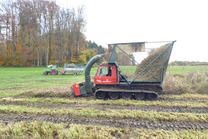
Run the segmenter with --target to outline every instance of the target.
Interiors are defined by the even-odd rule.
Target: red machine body
[[[100,65],[95,76],[94,81],[94,82],[97,86],[98,84],[100,85],[104,84],[102,85],[116,85],[117,83],[117,69],[116,65],[112,64],[102,64],[104,65]]]
[[[100,65],[94,78],[94,84],[91,80],[90,72],[94,64],[104,57],[107,58],[107,55],[104,54],[95,56],[89,60],[85,68],[85,82],[78,83],[73,85],[73,92],[72,92],[74,96],[90,96],[94,95],[98,99],[110,99],[115,100],[121,98],[129,100],[130,99],[142,100],[147,99],[153,99],[157,98],[158,94],[162,92],[162,85],[164,76],[166,72],[169,60],[173,45],[176,41],[163,41],[161,42],[144,42],[122,43],[116,43],[108,45],[109,49],[109,58],[108,62]],[[137,58],[141,61],[139,62],[136,61],[136,55],[134,56],[132,52],[140,52],[136,54],[142,57]],[[147,57],[143,59],[143,57],[145,54]]]

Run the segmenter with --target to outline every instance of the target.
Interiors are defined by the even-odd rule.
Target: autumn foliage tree
[[[0,6],[0,66],[40,66],[58,63],[62,65],[69,62],[73,61],[86,63],[84,56],[91,57],[98,52],[89,48],[84,33],[86,23],[84,16],[84,7],[80,7],[77,9],[63,9],[58,6],[55,1],[35,0],[7,0],[9,1],[2,2]]]

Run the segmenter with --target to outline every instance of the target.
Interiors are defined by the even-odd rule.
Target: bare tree
[[[75,33],[74,31],[76,37],[77,49],[77,58],[79,58],[80,44],[80,40],[81,34],[84,30],[85,25],[84,14],[84,6],[80,7],[79,7],[77,11],[77,15],[74,21],[74,29]]]
[[[79,58],[81,48],[86,48],[86,42],[84,34],[85,25],[84,14],[84,7],[77,8],[79,10],[71,9],[61,9],[54,1],[36,0],[8,0],[0,4],[0,33],[4,32],[4,35],[0,34],[0,49],[4,56],[0,55],[0,59],[3,57],[8,65],[38,66],[47,65],[53,63],[58,60],[62,65],[65,61],[76,60]],[[1,61],[0,65],[2,65]]]
[[[6,23],[6,39],[7,55],[7,61],[9,56],[8,52],[9,53],[10,44],[9,42],[11,38],[11,44],[12,42],[11,50],[12,48],[11,52],[12,56],[11,54],[12,59],[10,60],[12,60],[11,65],[12,63],[16,64],[16,20],[15,16],[16,12],[16,8],[15,3],[12,0],[8,1],[6,2],[8,3],[1,3],[1,17],[5,17],[4,18],[6,22],[5,25]]]

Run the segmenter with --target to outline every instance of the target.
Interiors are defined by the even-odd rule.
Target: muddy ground
[[[115,127],[128,128],[126,127],[133,128],[138,128],[155,129],[174,130],[188,129],[199,130],[204,130],[208,129],[208,123],[200,123],[184,122],[176,121],[172,122],[166,121],[161,121],[157,122],[149,120],[133,119],[110,119],[82,118],[75,118],[65,117],[45,116],[25,115],[16,115],[10,114],[12,115],[1,114],[0,117],[0,122],[2,122],[6,124],[17,122],[24,121],[30,122],[38,120],[39,121],[44,121],[56,123],[78,124],[93,125],[99,125],[111,127]]]
[[[200,130],[207,130],[208,128],[208,121],[204,123],[205,122],[195,122],[173,121],[163,121],[165,120],[158,121],[154,121],[150,119],[146,120],[140,119],[132,119],[128,118],[124,119],[108,118],[109,119],[98,118],[94,118],[78,117],[76,118],[65,115],[60,117],[56,116],[45,115],[25,114],[20,115],[18,114],[4,114],[0,112],[0,122],[7,123],[5,124],[17,122],[24,121],[30,122],[38,120],[39,121],[44,121],[58,123],[65,123],[69,124],[73,123],[76,124],[97,125],[101,125],[109,127],[118,127],[127,128],[125,127],[136,128],[156,129],[175,130],[187,129]],[[153,111],[160,112],[167,112],[188,113],[207,114],[208,112],[208,108],[194,107],[175,107],[153,106],[144,106],[122,105],[118,105],[96,104],[89,105],[85,104],[57,104],[37,103],[15,102],[0,102],[0,105],[12,105],[25,106],[39,108],[51,108],[55,109],[68,108],[78,109],[83,108],[92,108],[100,110],[113,109],[118,110],[122,110],[126,109],[131,110]],[[162,101],[179,102],[181,101],[188,102],[191,100],[181,99],[174,99],[170,98],[172,99],[159,99],[155,101]],[[197,100],[194,101],[198,102]]]

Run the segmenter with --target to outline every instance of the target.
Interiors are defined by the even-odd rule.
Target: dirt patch
[[[42,89],[32,89],[28,91],[22,92],[24,93],[19,94],[19,96],[23,96],[38,97],[62,97],[73,98],[73,93],[72,95],[73,90],[71,86],[67,86],[69,87],[54,87]]]

